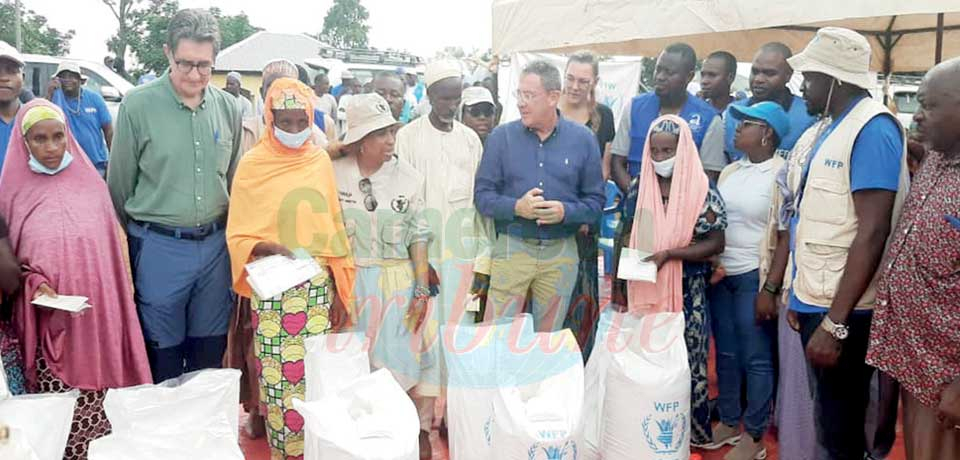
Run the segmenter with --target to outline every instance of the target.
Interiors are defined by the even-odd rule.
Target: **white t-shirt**
[[[759,268],[760,254],[760,246],[765,234],[776,174],[785,161],[777,156],[760,164],[752,163],[745,157],[727,168],[737,168],[719,183],[718,189],[725,202],[728,224],[725,234],[725,250],[720,257],[728,275],[734,276],[744,274]]]

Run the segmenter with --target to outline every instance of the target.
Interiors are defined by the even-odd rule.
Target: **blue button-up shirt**
[[[475,181],[475,202],[480,214],[494,218],[498,233],[529,239],[558,239],[573,235],[582,224],[594,224],[600,219],[605,198],[601,166],[601,156],[595,135],[585,127],[560,117],[553,133],[544,141],[533,131],[524,126],[519,120],[499,126],[489,135]],[[515,215],[515,202],[533,188],[541,189],[545,200],[563,202],[565,218],[561,224],[538,226],[535,220],[528,220]]]

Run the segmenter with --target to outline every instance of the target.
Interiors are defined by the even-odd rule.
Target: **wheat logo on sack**
[[[576,442],[569,440],[561,446],[555,445],[544,446],[542,442],[535,443],[530,448],[528,452],[528,460],[578,460],[578,452]]]
[[[678,452],[684,441],[688,424],[686,415],[679,412],[679,402],[671,402],[669,403],[655,403],[657,413],[648,415],[643,419],[642,426],[647,445],[657,454],[672,454]]]

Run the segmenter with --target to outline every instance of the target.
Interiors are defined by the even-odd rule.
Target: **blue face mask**
[[[65,152],[60,164],[56,169],[51,169],[45,166],[40,162],[30,153],[28,165],[33,172],[40,174],[55,175],[67,168],[73,162],[73,157],[69,152]]]
[[[298,133],[289,133],[275,126],[274,129],[274,134],[278,141],[288,148],[297,149],[303,146],[312,134],[312,128],[309,127]]]

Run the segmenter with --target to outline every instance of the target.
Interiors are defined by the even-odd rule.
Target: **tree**
[[[21,52],[25,53],[58,56],[68,54],[70,47],[70,41],[74,35],[74,30],[61,31],[48,25],[46,17],[37,14],[31,10],[25,10],[20,6],[21,12],[21,27],[22,47]],[[16,13],[14,4],[6,3],[0,3],[0,39],[12,45],[15,44],[15,23]]]
[[[143,4],[143,0],[100,0],[110,9],[118,23],[117,33],[107,41],[108,49],[114,54],[114,68],[122,77],[129,78],[129,75],[126,69],[126,52],[132,41],[137,38],[135,33],[137,26],[136,21],[138,10],[135,6]]]
[[[215,7],[210,9],[211,12],[218,20],[221,38],[221,49],[224,49],[247,38],[257,32],[264,29],[252,25],[247,15],[243,12],[236,15],[223,15],[220,9]]]
[[[168,67],[168,61],[163,51],[163,47],[167,40],[167,30],[170,21],[179,9],[179,3],[175,0],[150,0],[150,6],[136,12],[133,19],[135,33],[135,37],[129,45],[141,68],[143,73],[150,71],[160,74]]]
[[[323,30],[320,35],[320,40],[337,48],[368,48],[368,34],[370,27],[365,23],[369,18],[369,11],[357,0],[334,0],[333,4],[328,11],[324,20]]]

